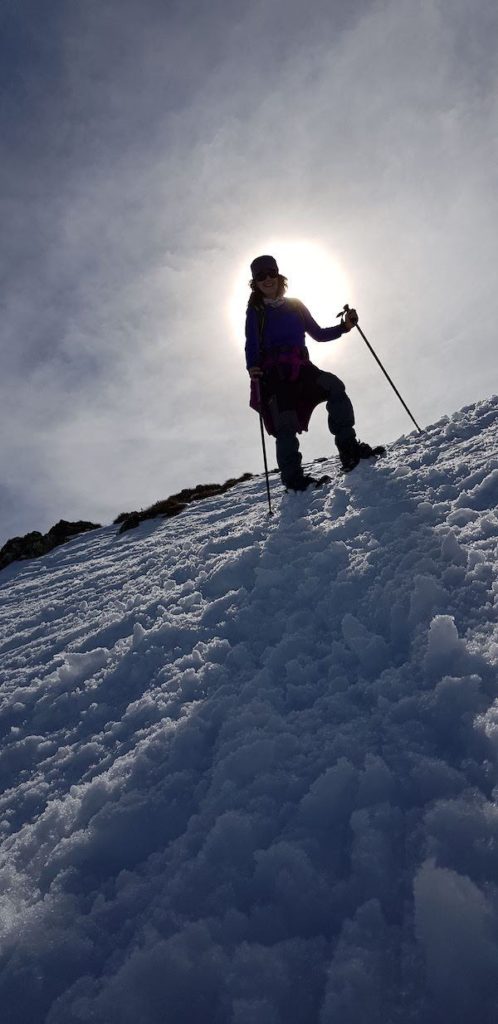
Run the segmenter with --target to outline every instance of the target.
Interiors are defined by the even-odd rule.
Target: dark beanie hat
[[[262,255],[253,260],[251,264],[251,269],[252,277],[255,278],[256,274],[266,270],[269,271],[276,271],[278,274],[278,268],[277,263],[273,256],[269,255]]]

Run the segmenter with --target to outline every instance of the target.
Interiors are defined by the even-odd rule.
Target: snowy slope
[[[399,441],[377,466],[365,464],[324,491],[284,497],[274,481],[275,517],[266,516],[264,478],[254,479],[215,499],[192,505],[177,519],[156,520],[118,538],[115,526],[81,537],[37,561],[12,565],[0,575],[1,657],[0,1004],[3,1024],[368,1024],[494,1023],[498,1016],[498,750],[498,404],[496,397]]]

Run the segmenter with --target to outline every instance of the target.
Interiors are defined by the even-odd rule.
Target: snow
[[[334,476],[330,488],[286,496],[272,477],[275,516],[267,517],[264,477],[255,478],[216,498],[191,505],[176,519],[150,521],[121,537],[113,525],[75,539],[39,560],[11,565],[0,576],[1,675],[0,702],[0,997],[3,1024],[364,1024],[495,1023],[498,1007],[498,399],[493,397],[400,440],[377,465],[362,464],[348,477],[338,477],[335,459],[316,468]]]

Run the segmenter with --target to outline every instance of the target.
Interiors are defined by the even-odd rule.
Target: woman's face
[[[262,280],[260,274],[256,279],[256,283],[258,288],[265,298],[272,299],[277,298],[278,292],[278,276],[271,276],[269,271]]]

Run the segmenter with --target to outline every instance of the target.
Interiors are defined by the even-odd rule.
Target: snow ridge
[[[0,755],[0,997],[7,1024],[165,1024],[313,1024],[495,1022],[498,1009],[498,625],[498,399],[493,397],[400,440],[377,465],[365,464],[324,491],[275,497],[276,516],[266,516],[264,480],[254,479],[221,496],[188,507],[178,519],[149,522],[120,537],[112,526],[85,536],[35,562],[9,566],[0,579],[0,725],[3,740]]]

